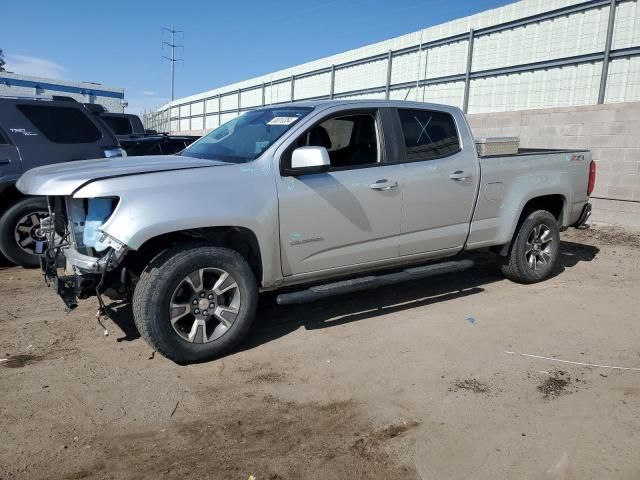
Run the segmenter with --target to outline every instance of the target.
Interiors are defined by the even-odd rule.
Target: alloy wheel
[[[551,261],[554,247],[553,236],[550,227],[545,224],[539,224],[533,229],[528,238],[525,247],[525,255],[529,268],[535,271],[543,268]]]
[[[208,343],[221,337],[229,330],[237,318],[241,303],[240,291],[237,283],[229,273],[221,269],[215,268],[202,268],[191,273],[182,279],[176,288],[171,298],[169,308],[169,317],[174,331],[185,340],[192,343]]]
[[[16,224],[14,231],[14,235],[17,245],[25,252],[32,255],[41,255],[46,251],[48,244],[46,235],[41,229],[41,221],[50,215],[47,211],[34,211],[22,217]]]

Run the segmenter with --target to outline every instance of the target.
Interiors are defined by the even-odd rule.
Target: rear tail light
[[[590,164],[589,171],[589,178],[588,182],[587,195],[590,196],[594,190],[595,186],[596,176],[596,162],[592,159]]]

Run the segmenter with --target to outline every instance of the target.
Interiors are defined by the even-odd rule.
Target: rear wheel
[[[0,218],[0,250],[5,257],[12,262],[24,267],[37,267],[40,263],[40,256],[46,251],[47,245],[46,235],[41,230],[40,225],[42,220],[49,215],[46,199],[38,197],[29,197],[19,201],[8,209]]]
[[[523,283],[534,283],[545,280],[551,276],[557,263],[560,245],[559,231],[555,217],[547,211],[539,210],[530,213],[520,225],[514,237],[508,256],[502,260],[501,270],[506,277],[516,282]]]
[[[192,245],[168,250],[156,257],[141,275],[134,293],[133,304],[134,319],[139,332],[151,346],[161,354],[178,362],[187,363],[209,360],[224,355],[239,344],[247,334],[254,319],[258,300],[258,288],[252,271],[242,256],[230,249]]]

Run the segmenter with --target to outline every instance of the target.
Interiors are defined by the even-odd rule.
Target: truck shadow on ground
[[[255,325],[248,339],[241,349],[250,349],[284,336],[302,327],[308,330],[313,330],[332,327],[446,301],[483,293],[486,285],[505,280],[498,267],[494,254],[487,252],[476,252],[468,256],[475,261],[475,266],[468,271],[420,280],[414,283],[408,282],[331,298],[321,301],[299,305],[277,306],[275,294],[266,294],[262,296]],[[582,262],[592,261],[600,251],[597,247],[568,241],[562,241],[558,265],[554,272],[556,276]]]
[[[413,283],[408,282],[331,298],[316,302],[298,305],[279,306],[276,302],[276,293],[266,293],[261,296],[256,322],[248,338],[239,349],[244,350],[251,349],[284,336],[302,327],[308,330],[328,328],[402,311],[483,293],[486,285],[503,280],[494,255],[487,252],[476,252],[469,256],[475,261],[475,266],[468,271],[425,279]],[[575,267],[578,263],[592,261],[600,250],[594,246],[562,240],[559,261],[553,276],[561,274],[565,269]],[[134,324],[130,303],[114,303],[109,306],[109,313],[114,323],[121,329],[124,336],[117,338],[118,342],[137,340],[140,336]]]

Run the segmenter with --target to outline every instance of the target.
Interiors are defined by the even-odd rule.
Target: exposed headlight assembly
[[[101,229],[113,213],[118,203],[119,198],[69,198],[67,201],[67,209],[70,227],[76,248],[79,252],[91,255],[95,253],[100,253],[111,247],[116,251],[121,249],[123,244],[117,240],[103,232]]]

